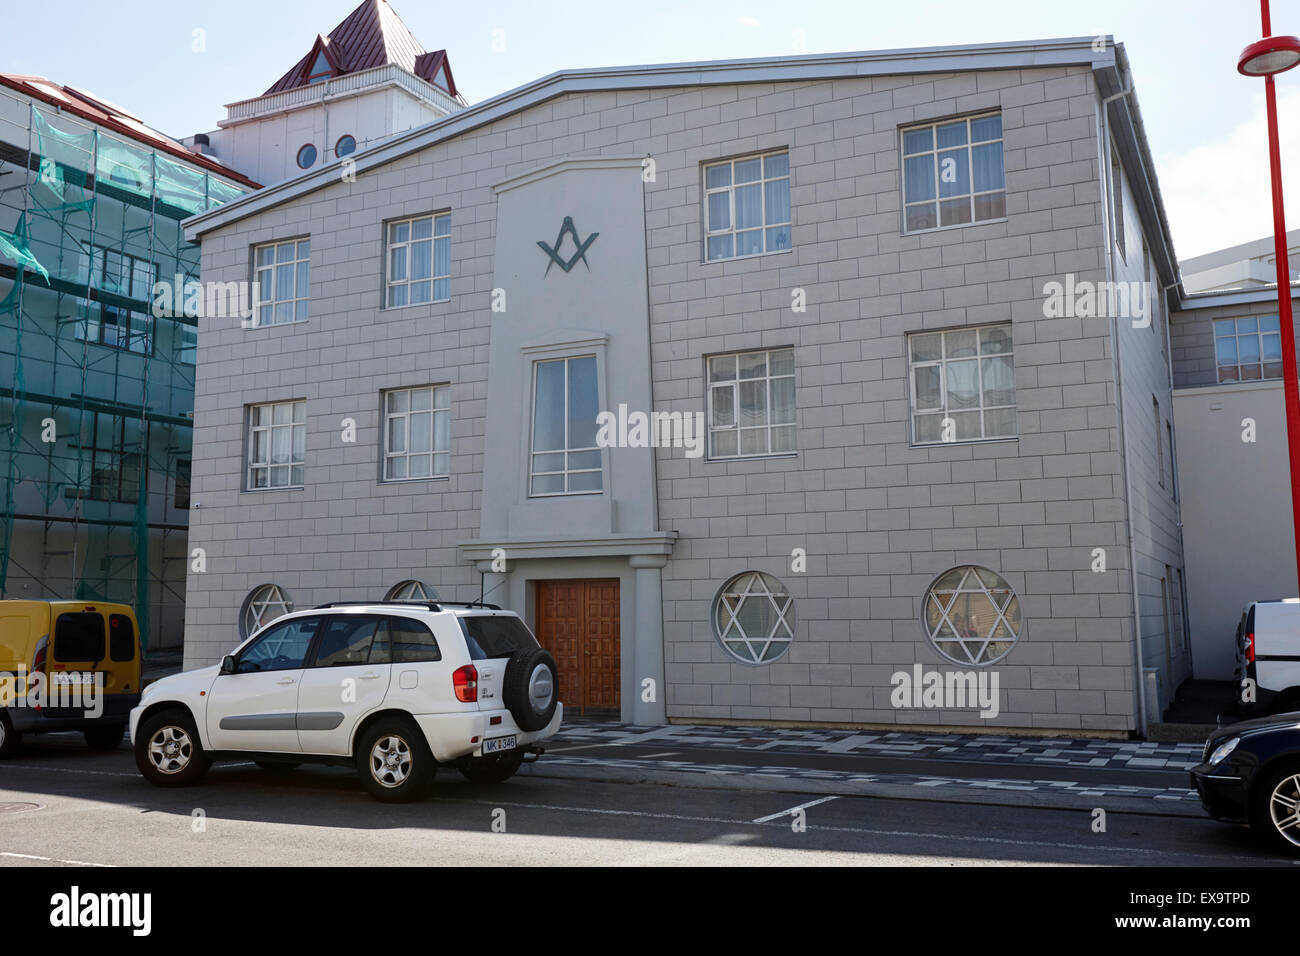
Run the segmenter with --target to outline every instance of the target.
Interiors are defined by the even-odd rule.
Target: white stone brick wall
[[[569,154],[650,155],[658,170],[645,192],[654,398],[657,410],[700,411],[704,406],[704,354],[793,345],[797,361],[798,456],[717,464],[665,448],[656,454],[661,526],[680,535],[663,577],[669,716],[690,718],[977,724],[974,712],[897,712],[889,704],[890,674],[915,662],[947,667],[921,635],[921,596],[933,577],[957,563],[980,563],[1002,574],[1020,594],[1026,624],[1020,643],[998,668],[1003,689],[1001,726],[1102,730],[1133,728],[1132,651],[1121,466],[1108,329],[1097,320],[1043,318],[1042,286],[1066,272],[1103,280],[1104,225],[1092,76],[1084,67],[1033,70],[566,95],[215,232],[203,239],[204,280],[248,279],[252,244],[309,233],[312,241],[312,314],[308,324],[244,331],[228,320],[200,324],[191,545],[209,548],[209,571],[190,575],[186,666],[213,661],[235,641],[237,609],[250,588],[268,580],[284,585],[299,603],[375,596],[404,577],[426,579],[448,597],[476,597],[479,579],[453,546],[478,532],[496,182]],[[916,449],[909,444],[906,333],[1013,320],[1019,440]],[[1005,140],[1008,220],[915,236],[900,234],[899,125],[1001,108]],[[701,162],[786,145],[790,150],[794,226],[792,251],[732,262],[701,263]],[[380,389],[451,382],[453,452],[450,479],[409,484],[377,484]],[[733,663],[711,636],[709,603],[727,577],[750,568],[772,572],[797,596],[797,638],[787,657],[764,668]],[[450,208],[453,224],[451,302],[381,311],[383,220]],[[247,403],[301,397],[308,401],[307,487],[300,491],[242,493],[242,415]],[[1108,574],[1088,572],[1093,547],[1108,548]],[[807,574],[789,571],[794,547],[808,550]],[[344,416],[359,423],[355,445],[338,439]],[[807,312],[789,309],[794,287],[806,289]]]

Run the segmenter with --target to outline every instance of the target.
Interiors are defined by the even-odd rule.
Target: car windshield
[[[508,657],[517,651],[533,649],[539,646],[534,637],[516,616],[465,615],[460,617],[460,623],[466,639],[471,658],[475,660]]]

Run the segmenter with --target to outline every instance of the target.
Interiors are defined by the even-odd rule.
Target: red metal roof
[[[254,189],[260,188],[260,184],[225,166],[208,156],[197,154],[180,143],[149,127],[133,114],[87,91],[68,86],[61,86],[43,77],[0,73],[0,84],[8,87],[125,136],[147,146],[172,155]]]
[[[440,66],[445,67],[446,89],[454,97],[457,93],[444,49],[428,54],[385,0],[365,0],[324,38],[318,37],[307,54],[262,95],[269,95],[304,86],[318,49],[324,48],[328,59],[341,76],[394,63],[432,84]]]

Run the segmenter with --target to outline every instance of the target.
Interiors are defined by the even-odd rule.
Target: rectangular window
[[[716,459],[792,453],[796,451],[795,385],[793,348],[712,356],[707,359],[708,379],[708,404],[710,457]]]
[[[56,621],[53,654],[55,660],[65,662],[102,661],[105,649],[103,617],[97,612],[70,612],[59,615]]]
[[[1010,323],[938,332],[914,333],[908,336],[913,443],[918,445],[1015,437],[1017,433],[1012,332]]]
[[[1164,445],[1161,424],[1161,417],[1158,399],[1153,395],[1153,413],[1155,428],[1154,440],[1157,447],[1158,481],[1161,488],[1165,488],[1165,466]]]
[[[903,175],[904,231],[910,233],[1006,218],[1002,125],[1000,112],[901,129]]]
[[[1112,223],[1114,231],[1115,241],[1122,259],[1126,261],[1126,243],[1124,213],[1124,197],[1122,168],[1117,150],[1112,141],[1111,146],[1111,189]]]
[[[197,360],[197,327],[178,323],[177,327],[179,331],[179,359],[182,364],[194,366]]]
[[[530,496],[591,493],[599,493],[603,487],[601,449],[596,444],[599,395],[596,356],[586,356],[534,362],[532,441],[530,472]]]
[[[437,662],[441,660],[440,650],[435,637],[426,625],[414,619],[391,616],[388,620],[388,629],[391,640],[393,663]]]
[[[791,210],[789,157],[787,149],[775,152],[708,164],[704,168],[706,260],[710,261],[764,254],[791,249]]]
[[[247,490],[302,487],[304,483],[305,443],[305,401],[297,400],[249,406]]]
[[[190,506],[191,470],[191,460],[178,459],[176,463],[174,498],[173,505],[176,509],[187,510]]]
[[[1177,487],[1177,477],[1172,440],[1172,424],[1166,419],[1165,426],[1167,445],[1167,459],[1169,462],[1170,486],[1171,494],[1175,500],[1178,496]]]
[[[134,310],[115,303],[87,303],[88,316],[75,325],[75,338],[141,354],[153,354],[153,317],[147,309]],[[158,269],[154,263],[104,247],[91,246],[91,283],[99,292],[145,303],[151,303]]]
[[[1273,316],[1219,319],[1214,320],[1215,349],[1219,383],[1282,378],[1282,353],[1279,316]]]
[[[384,395],[385,426],[384,431],[384,481],[445,477],[449,474],[450,420],[450,385],[386,391]]]
[[[95,500],[135,503],[139,498],[141,478],[148,478],[141,466],[147,446],[148,426],[137,418],[97,412],[90,417],[80,450],[82,465],[82,480],[89,479],[86,496]],[[74,496],[82,492],[71,487],[68,493]]]
[[[115,662],[121,662],[135,660],[135,635],[131,620],[127,616],[118,614],[111,614],[109,618],[110,638],[109,643],[110,659]]]
[[[254,310],[254,322],[256,327],[284,324],[306,320],[308,316],[310,245],[308,238],[267,244],[255,247],[254,253],[256,292],[256,306]]]
[[[393,307],[449,300],[451,220],[450,212],[388,223],[387,236],[386,307]]]

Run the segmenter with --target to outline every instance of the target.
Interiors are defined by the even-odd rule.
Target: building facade
[[[262,94],[228,103],[226,117],[216,129],[190,138],[187,143],[264,184],[272,184],[347,157],[393,135],[449,116],[467,105],[458,92],[445,49],[427,53],[386,0],[365,0],[327,35],[318,35],[305,55]]]
[[[0,455],[3,459],[0,516],[0,596],[7,598],[113,600],[134,605],[145,646],[179,648],[182,642],[196,333],[195,318],[154,316],[154,283],[197,280],[200,249],[183,237],[180,221],[251,191],[257,184],[184,148],[126,111],[83,91],[35,77],[0,74]]]
[[[559,660],[566,708],[648,724],[678,720],[958,727],[1127,735],[1157,718],[1190,668],[1180,594],[1168,584],[1183,568],[1174,482],[1167,302],[1099,314],[1078,290],[1172,287],[1177,269],[1122,47],[1093,39],[560,72],[359,153],[353,164],[335,162],[186,222],[208,283],[296,275],[303,295],[276,301],[252,323],[200,322],[191,544],[207,549],[207,567],[187,577],[186,667],[214,662],[244,635],[287,607],[391,595],[491,601],[520,611]],[[997,679],[995,711],[895,693],[917,669]]]
[[[1297,576],[1286,418],[1283,396],[1281,348],[1276,272],[1271,286],[1262,285],[1263,274],[1256,269],[1252,280],[1226,262],[1217,268],[1239,276],[1236,288],[1184,296],[1173,319],[1174,409],[1179,429],[1178,472],[1183,497],[1194,677],[1222,681],[1234,678],[1237,628],[1244,606],[1254,601],[1295,597]]]

